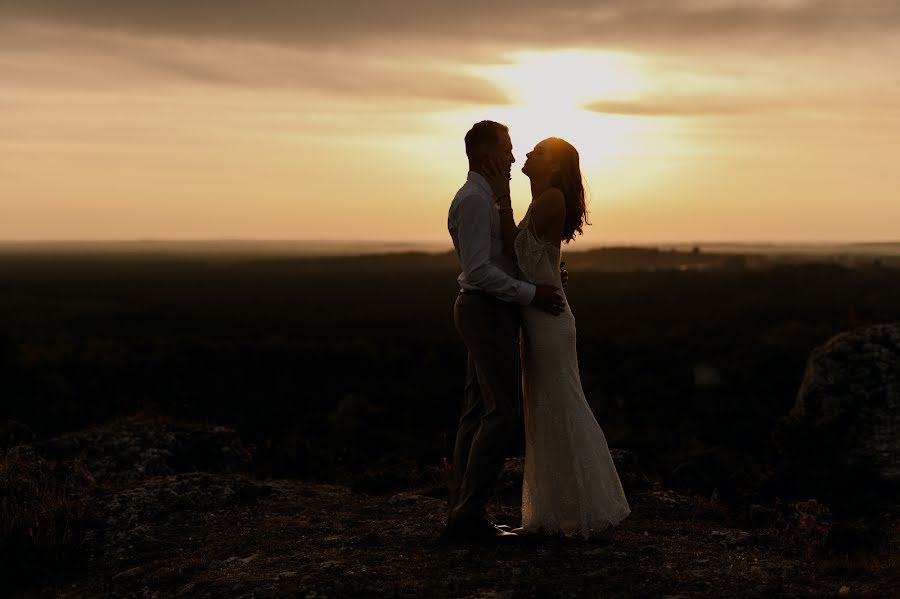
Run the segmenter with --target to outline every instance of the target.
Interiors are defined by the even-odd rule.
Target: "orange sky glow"
[[[449,242],[446,227],[447,206],[467,173],[462,137],[474,121],[491,118],[509,124],[514,145],[513,206],[521,215],[530,200],[527,179],[519,172],[526,151],[550,135],[566,138],[579,149],[590,198],[591,222],[582,245],[708,241],[891,241],[900,239],[900,12],[894,0],[676,0],[663,4],[638,0],[458,3],[412,1],[309,3],[165,0],[140,6],[102,0],[7,0],[0,4],[0,240],[211,239],[319,239]]]

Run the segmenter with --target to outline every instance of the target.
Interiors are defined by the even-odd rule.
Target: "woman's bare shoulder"
[[[555,188],[549,188],[533,200],[531,219],[535,236],[542,240],[558,240],[562,230],[565,213],[565,201],[562,192]]]
[[[534,210],[548,216],[555,215],[565,211],[565,199],[561,190],[554,187],[550,187],[533,200]]]

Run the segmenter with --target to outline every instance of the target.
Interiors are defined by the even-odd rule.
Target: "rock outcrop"
[[[22,536],[0,535],[0,595],[15,597],[173,597],[210,598],[351,597],[650,596],[831,596],[840,588],[861,596],[893,596],[895,587],[883,571],[897,553],[897,517],[892,512],[873,536],[873,554],[834,574],[797,552],[799,548],[818,551],[826,547],[829,531],[837,529],[826,506],[815,501],[772,506],[754,505],[738,520],[708,499],[661,488],[643,476],[637,454],[611,449],[633,510],[627,521],[589,541],[546,535],[526,536],[509,545],[449,544],[440,540],[445,518],[443,499],[431,495],[431,484],[379,494],[353,492],[349,487],[284,478],[255,479],[234,471],[245,466],[244,452],[234,430],[205,426],[191,428],[153,419],[131,419],[11,449],[5,458],[6,478],[19,509],[7,523],[20,521]],[[520,522],[521,457],[507,461],[500,482],[510,493],[500,493],[488,510],[496,522],[514,527]],[[858,542],[857,525],[844,535],[842,551]],[[35,536],[32,506],[46,513]]]
[[[70,433],[30,444],[11,448],[10,452],[32,451],[41,458],[59,462],[81,462],[97,481],[120,483],[152,476],[162,476],[200,471],[218,473],[248,472],[253,458],[235,431],[221,426],[190,426],[173,424],[163,420],[152,420],[133,417],[120,420],[102,427]]]
[[[839,477],[850,475],[854,478],[875,480],[893,485],[900,485],[900,323],[862,327],[837,335],[811,353],[794,408],[779,423],[776,433],[776,441],[787,469],[796,474],[816,472],[820,475],[834,477],[834,484],[840,484]]]

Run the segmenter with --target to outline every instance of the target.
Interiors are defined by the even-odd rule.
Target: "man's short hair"
[[[486,120],[475,123],[465,136],[466,155],[470,159],[479,158],[481,153],[487,148],[493,148],[499,141],[502,134],[508,133],[509,130],[507,126],[493,121]]]

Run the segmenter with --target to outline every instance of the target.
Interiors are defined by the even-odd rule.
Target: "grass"
[[[94,482],[90,474],[83,466],[56,467],[41,458],[26,452],[12,452],[5,456],[0,456],[0,569],[8,573],[4,578],[11,584],[33,579],[51,570],[57,570],[68,562],[80,546],[84,527],[93,518],[90,504],[79,490]]]

